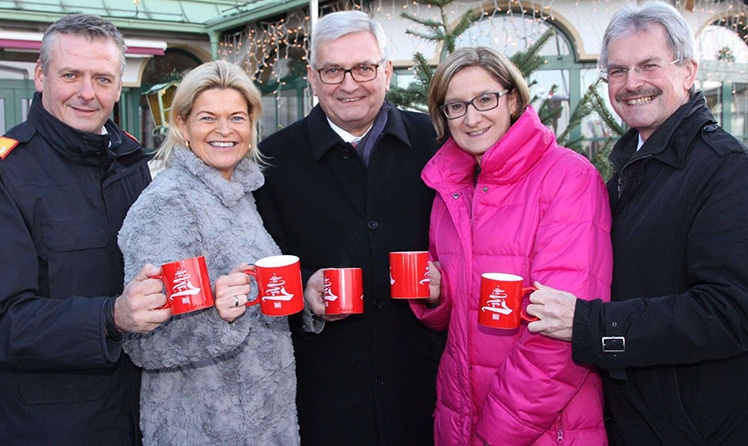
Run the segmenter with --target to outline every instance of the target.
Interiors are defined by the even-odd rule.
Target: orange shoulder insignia
[[[5,159],[6,157],[19,143],[17,140],[5,137],[0,137],[0,159]]]
[[[136,142],[140,143],[140,141],[134,136],[126,131],[123,130],[123,133],[131,139],[135,141]]]

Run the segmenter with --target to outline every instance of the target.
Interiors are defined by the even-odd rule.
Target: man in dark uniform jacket
[[[169,310],[158,310],[166,301],[159,280],[146,278],[161,271],[149,265],[123,291],[123,261],[115,238],[127,211],[151,178],[142,146],[108,119],[121,92],[125,45],[121,35],[112,24],[96,16],[74,15],[62,18],[46,30],[34,76],[36,90],[27,121],[13,128],[0,141],[0,262],[4,271],[0,285],[0,442],[4,445],[139,445],[138,411],[140,372],[121,351],[122,332],[145,332],[155,327],[170,316]]]
[[[613,219],[612,236],[614,261],[611,302],[577,300],[569,294],[546,289],[534,293],[527,311],[541,317],[541,321],[531,323],[528,329],[571,342],[574,362],[597,365],[602,369],[610,441],[617,446],[665,445],[742,446],[748,443],[748,271],[748,155],[746,146],[718,126],[702,93],[694,90],[697,68],[692,31],[678,11],[667,3],[652,2],[621,8],[613,17],[604,36],[600,59],[613,109],[632,128],[617,142],[610,156],[616,174],[608,183]]]
[[[303,445],[404,446],[434,445],[432,415],[435,403],[435,378],[443,343],[442,336],[424,327],[412,314],[406,301],[389,298],[389,251],[428,249],[428,223],[434,193],[420,180],[421,169],[438,148],[431,122],[425,114],[401,111],[384,100],[393,70],[385,50],[386,37],[380,25],[363,13],[352,11],[328,14],[315,25],[308,76],[314,93],[320,102],[307,117],[265,139],[259,146],[268,159],[265,185],[255,195],[266,226],[284,252],[300,256],[306,287],[307,307],[302,315],[290,318],[297,364],[299,420]],[[363,268],[365,313],[340,319],[325,315],[321,267],[359,267]]]

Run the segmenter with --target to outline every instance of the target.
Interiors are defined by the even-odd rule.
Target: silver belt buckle
[[[607,337],[602,337],[602,351],[605,353],[625,353],[625,337],[619,336],[609,336]]]

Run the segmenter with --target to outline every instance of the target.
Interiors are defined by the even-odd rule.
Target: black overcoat
[[[745,146],[720,128],[707,108],[702,93],[698,93],[680,108],[635,153],[637,134],[634,130],[623,136],[610,157],[618,174],[609,182],[613,216],[612,234],[614,263],[611,303],[579,302],[575,316],[572,353],[576,362],[598,364],[603,370],[606,402],[610,413],[609,429],[616,445],[703,445],[740,446],[748,444],[748,213],[748,157]],[[624,337],[625,345],[619,340],[608,353],[602,350],[602,337]]]
[[[302,445],[369,445],[404,446],[433,445],[432,418],[435,401],[435,378],[444,337],[426,328],[413,316],[406,301],[389,298],[389,252],[399,250],[427,250],[429,216],[434,194],[420,179],[420,171],[438,148],[432,125],[425,114],[390,109],[386,126],[373,152],[367,169],[350,144],[345,143],[331,128],[321,108],[317,105],[307,117],[263,140],[259,147],[272,166],[266,170],[266,184],[256,194],[258,206],[267,228],[284,252],[300,256],[304,279],[322,267],[363,267],[365,312],[337,322],[328,322],[320,335],[302,332],[300,317],[291,317],[291,323],[297,364],[298,392],[297,396]]]

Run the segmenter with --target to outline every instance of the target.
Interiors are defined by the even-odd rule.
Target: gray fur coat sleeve
[[[252,263],[259,258],[280,252],[264,228],[251,193],[264,182],[258,166],[246,159],[236,167],[232,181],[225,180],[218,171],[204,164],[188,150],[177,149],[165,171],[158,175],[130,209],[119,235],[119,244],[125,259],[125,283],[130,282],[146,262],[156,265],[199,255],[205,256],[212,284],[218,276],[228,273],[242,262]],[[147,369],[155,370],[194,364],[235,350],[249,336],[251,319],[247,314],[230,324],[221,319],[214,307],[204,310],[175,316],[152,332],[144,334],[127,334],[123,346],[135,364]],[[257,292],[254,287],[249,297],[253,299]],[[260,311],[255,307],[250,307],[247,311]]]

